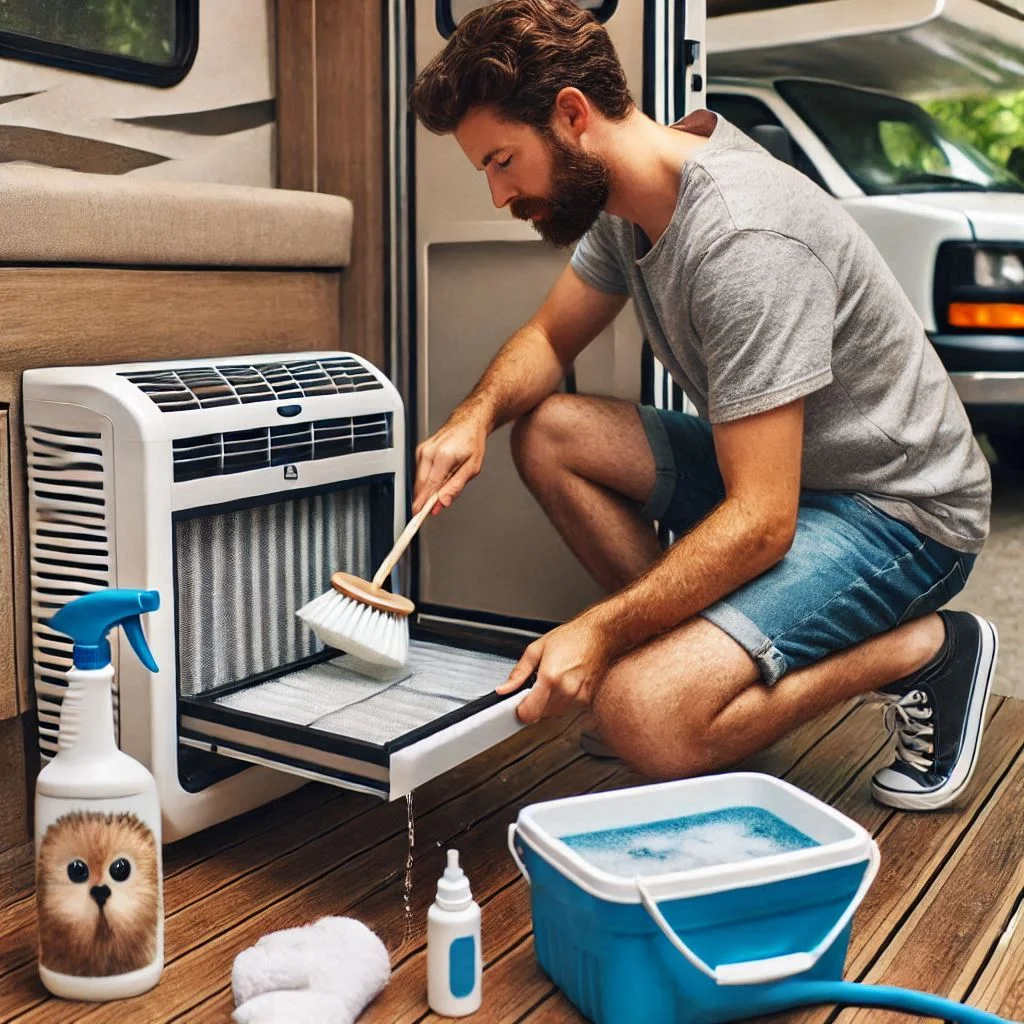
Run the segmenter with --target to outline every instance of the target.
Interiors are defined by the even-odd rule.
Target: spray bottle
[[[480,1008],[482,996],[481,910],[478,904],[473,900],[468,880],[459,864],[458,850],[447,850],[447,868],[438,882],[436,899],[428,912],[427,945],[428,1005],[437,1014],[450,1017],[466,1016]]]
[[[106,589],[70,601],[48,621],[51,628],[73,638],[73,667],[67,674],[67,689],[62,702],[57,755],[38,774],[35,803],[36,892],[39,927],[39,973],[44,986],[55,995],[69,999],[103,1001],[141,994],[157,984],[163,969],[163,911],[160,807],[154,778],[144,766],[118,749],[113,730],[112,685],[114,673],[107,633],[120,624],[139,659],[152,671],[158,671],[142,630],[140,614],[159,608],[158,591]]]

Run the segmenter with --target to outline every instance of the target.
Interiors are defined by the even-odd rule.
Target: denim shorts
[[[804,667],[916,617],[936,611],[964,587],[976,556],[951,549],[882,511],[861,494],[802,490],[793,546],[779,563],[700,613],[739,643],[757,663],[765,683],[774,684],[789,670]],[[657,521],[677,536],[686,533],[726,497],[708,423],[692,415],[638,406],[656,466],[656,484],[642,514],[650,521]]]

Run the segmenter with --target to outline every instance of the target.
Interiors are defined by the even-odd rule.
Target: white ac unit
[[[109,586],[156,589],[162,605],[143,622],[160,672],[152,674],[129,652],[119,659],[122,637],[110,635],[116,670],[115,719],[121,748],[147,765],[157,779],[168,842],[275,798],[311,778],[393,799],[515,732],[518,697],[503,700],[493,693],[522,648],[523,638],[506,634],[458,636],[414,622],[407,670],[371,680],[343,653],[323,648],[294,612],[310,598],[327,590],[334,569],[370,577],[405,522],[407,447],[402,399],[384,373],[352,353],[314,352],[214,360],[35,369],[23,375],[28,490],[34,671],[41,755],[53,755],[71,642],[45,625],[57,608],[78,595]]]

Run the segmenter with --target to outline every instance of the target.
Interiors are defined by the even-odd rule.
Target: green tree
[[[955,99],[941,99],[924,101],[920,104],[954,135],[970,143],[1000,166],[1007,166],[1011,154],[1016,147],[1024,147],[1024,91],[968,95]],[[1016,174],[1020,175],[1020,170],[1015,167]]]

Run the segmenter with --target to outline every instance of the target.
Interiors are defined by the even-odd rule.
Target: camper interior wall
[[[356,203],[351,267],[246,266],[245,252],[216,266],[126,265],[105,259],[27,263],[0,239],[0,616],[0,879],[17,879],[4,870],[31,865],[30,796],[37,766],[31,679],[28,567],[20,393],[21,374],[28,367],[342,348],[383,359],[383,200],[386,175],[381,164],[380,4],[315,4],[310,0],[217,0],[200,3],[199,47],[192,69],[177,86],[159,88],[8,58],[0,59],[0,217],[5,198],[3,163],[40,168],[40,183],[51,168],[119,180],[168,183],[187,191],[193,183],[286,188],[346,195]]]

